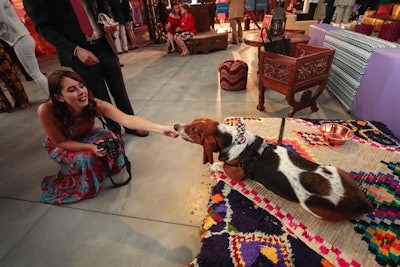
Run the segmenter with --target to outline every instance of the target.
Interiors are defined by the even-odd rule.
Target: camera
[[[119,153],[119,141],[116,139],[112,137],[109,137],[106,141],[98,143],[97,146],[100,149],[105,149],[110,157],[110,158],[114,159],[118,157]]]

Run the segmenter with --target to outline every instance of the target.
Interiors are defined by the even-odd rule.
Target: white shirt
[[[94,18],[94,15],[91,15],[89,3],[88,5],[87,1],[82,1],[83,6],[85,10],[88,15],[89,20],[91,25],[93,29],[93,33],[91,37],[86,36],[87,40],[95,40],[99,39],[103,35],[101,30],[97,22],[97,18]]]

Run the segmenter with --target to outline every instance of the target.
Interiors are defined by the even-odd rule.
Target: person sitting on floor
[[[54,176],[46,176],[43,180],[41,185],[43,192],[40,202],[54,204],[64,204],[77,202],[86,199],[95,197],[99,191],[101,182],[108,176],[108,172],[104,166],[102,158],[105,158],[110,170],[111,175],[119,173],[125,165],[124,155],[121,145],[118,149],[118,154],[117,158],[111,158],[105,149],[99,148],[97,144],[106,140],[111,137],[118,141],[117,135],[108,130],[94,126],[96,116],[106,116],[113,120],[130,129],[138,129],[155,132],[174,138],[178,135],[172,126],[166,126],[154,123],[137,116],[124,113],[108,102],[95,98],[86,86],[84,81],[77,73],[67,70],[59,70],[54,72],[48,77],[50,94],[50,100],[40,105],[38,109],[39,120],[47,136],[43,144],[50,157],[61,166],[61,170]]]
[[[181,52],[180,56],[187,56],[190,54],[188,49],[186,46],[185,41],[192,37],[196,34],[195,20],[193,15],[189,12],[190,10],[190,6],[185,3],[181,5],[181,14],[180,25],[176,30],[176,34],[174,38],[176,42],[181,49],[182,52]]]

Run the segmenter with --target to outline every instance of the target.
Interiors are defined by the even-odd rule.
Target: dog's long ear
[[[218,133],[217,128],[219,123],[218,122],[211,119],[205,118],[203,119],[198,119],[201,123],[201,127],[198,129],[200,133],[201,137],[201,143],[203,147],[203,164],[209,163],[213,164],[214,163],[213,156],[213,152],[216,152],[218,147],[216,136]]]
[[[209,135],[205,136],[202,144],[203,146],[203,164],[209,163],[212,164],[214,163],[213,158],[213,153],[216,149],[216,141],[214,137]]]

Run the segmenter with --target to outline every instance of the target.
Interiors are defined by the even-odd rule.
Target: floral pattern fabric
[[[56,175],[44,177],[41,187],[43,191],[41,202],[58,205],[72,203],[95,197],[100,190],[100,186],[102,182],[108,175],[101,158],[97,156],[90,151],[81,151],[77,152],[67,151],[53,144],[49,138],[46,138],[43,143],[44,148],[48,151],[49,157],[61,166],[60,170]],[[87,119],[79,118],[74,121],[74,125],[63,132],[66,137],[78,142],[87,143],[93,143],[113,137],[116,138],[115,134],[108,130],[94,127],[94,119]],[[105,157],[112,175],[120,172],[125,165],[123,150],[120,147],[117,159],[111,159],[108,155]]]
[[[0,43],[0,83],[3,83],[5,87],[8,91],[14,101],[14,107],[17,108],[21,106],[29,103],[28,97],[20,80],[18,73],[14,64],[11,58]],[[0,112],[4,112],[12,110],[12,106],[3,91],[0,85]]]

